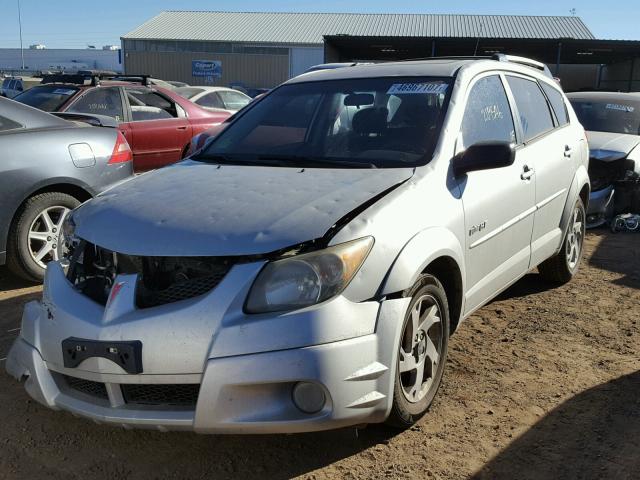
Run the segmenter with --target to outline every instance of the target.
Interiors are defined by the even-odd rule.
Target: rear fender
[[[574,176],[566,201],[561,218],[560,224],[560,228],[563,233],[562,241],[556,253],[562,248],[567,231],[573,209],[581,191],[586,184],[588,188],[587,200],[590,193],[590,182],[587,170],[584,165],[580,165]],[[588,207],[588,200],[585,206],[585,212]]]

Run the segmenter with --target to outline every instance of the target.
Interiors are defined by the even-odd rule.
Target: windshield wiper
[[[329,166],[341,168],[378,168],[375,164],[368,162],[362,162],[322,157],[313,157],[298,155],[264,155],[258,157],[258,160],[265,161],[275,161],[286,162],[286,163],[296,167],[314,167]]]
[[[202,162],[223,165],[268,166],[288,166],[287,162],[281,160],[275,159],[268,161],[253,160],[244,158],[230,157],[220,154],[213,154],[209,155],[205,154],[193,156],[189,159]]]

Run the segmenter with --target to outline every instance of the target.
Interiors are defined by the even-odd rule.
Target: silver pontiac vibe
[[[494,59],[443,59],[355,66],[307,73],[291,80],[240,112],[219,135],[183,163],[140,176],[82,205],[66,218],[69,258],[48,266],[42,300],[25,305],[21,333],[7,359],[7,372],[25,383],[28,394],[44,405],[113,425],[206,433],[293,433],[383,421],[404,429],[424,415],[438,390],[447,358],[448,338],[461,321],[535,267],[546,281],[568,282],[578,270],[583,245],[586,205],[589,197],[588,148],[583,129],[561,90],[541,64],[521,58],[498,57]]]

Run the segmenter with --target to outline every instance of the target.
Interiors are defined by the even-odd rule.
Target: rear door
[[[545,84],[545,92],[534,78],[519,75],[509,74],[507,79],[514,98],[523,134],[523,145],[519,153],[532,168],[536,183],[534,226],[532,236],[532,250],[531,267],[534,267],[553,254],[560,244],[562,237],[560,226],[561,217],[575,170],[574,152],[579,152],[578,137],[573,134],[573,129],[569,122],[562,94],[554,87]],[[554,103],[556,112],[552,107]]]
[[[192,134],[192,128],[183,109],[169,98],[150,88],[149,87],[124,87],[127,102],[129,119],[127,126],[131,131],[131,139],[130,143],[134,156],[134,167],[136,171],[145,171],[161,167],[180,160],[189,144]]]
[[[530,243],[533,226],[533,215],[535,200],[535,180],[522,175],[527,168],[526,161],[517,148],[515,162],[508,167],[470,172],[458,179],[465,213],[467,271],[467,284],[466,313],[470,312],[485,302],[528,270],[530,258]],[[502,142],[517,143],[517,127],[502,76],[496,73],[475,78],[470,88],[456,148],[458,152],[480,142]]]

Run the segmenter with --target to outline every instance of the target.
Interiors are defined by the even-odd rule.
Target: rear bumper
[[[6,365],[7,372],[18,380],[25,380],[25,388],[33,399],[54,410],[64,410],[100,423],[130,428],[143,428],[161,430],[187,430],[202,433],[293,433],[332,429],[356,424],[382,422],[388,415],[392,404],[395,366],[402,317],[410,299],[396,299],[383,302],[378,313],[375,333],[345,340],[301,348],[208,359],[201,374],[175,375],[137,375],[102,373],[66,368],[45,361],[38,350],[21,335],[10,350]],[[200,384],[196,405],[188,407],[150,406],[126,403],[123,399],[121,384]],[[293,401],[293,388],[299,382],[309,382],[323,391],[325,403],[316,413],[304,413]],[[74,390],[60,381],[62,374],[104,384],[108,398],[98,399]],[[26,305],[23,321],[23,333],[41,314],[41,303],[32,302]]]

